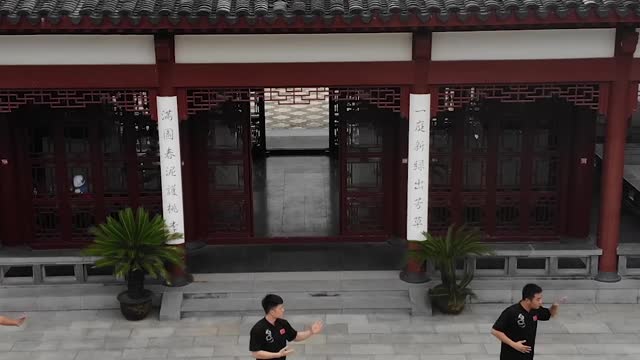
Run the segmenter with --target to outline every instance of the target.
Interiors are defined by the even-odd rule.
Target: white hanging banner
[[[179,122],[177,106],[177,97],[172,96],[170,97],[157,97],[158,124],[161,174],[162,192],[163,216],[167,225],[172,232],[184,234],[184,223],[183,200],[181,169],[181,160],[179,130]],[[184,244],[184,236],[180,239],[169,241],[168,244],[175,245]]]
[[[423,233],[427,231],[428,207],[429,152],[430,134],[430,111],[431,99],[429,94],[410,94],[409,131],[408,167],[407,200],[407,240],[420,241],[425,240]]]

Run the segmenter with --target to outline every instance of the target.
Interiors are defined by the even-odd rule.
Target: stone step
[[[146,286],[156,294],[154,302],[162,306],[160,314],[162,319],[174,319],[191,314],[205,314],[209,312],[236,312],[259,315],[261,298],[268,293],[276,293],[284,297],[289,311],[295,313],[327,312],[332,313],[359,313],[367,310],[376,312],[395,311],[423,314],[432,312],[426,300],[427,289],[436,285],[437,279],[425,284],[407,284],[397,278],[397,272],[313,272],[309,273],[275,273],[195,275],[195,283],[179,288],[171,288],[149,282]],[[522,287],[528,282],[535,282],[544,289],[544,302],[549,303],[556,299],[567,295],[569,304],[640,304],[640,280],[626,279],[616,283],[603,283],[591,280],[555,280],[530,278],[526,279],[475,279],[471,285],[478,297],[470,302],[481,304],[503,304],[514,303],[520,300]],[[126,288],[123,284],[44,284],[40,285],[0,285],[0,308],[4,311],[51,311],[117,309],[119,305],[116,299],[117,294]]]
[[[58,284],[56,285],[16,285],[0,287],[0,310],[5,311],[27,312],[40,311],[64,311],[87,310],[101,310],[116,309],[120,307],[117,297],[118,293],[125,290],[126,286],[119,284],[108,285],[94,284]],[[164,287],[156,285],[146,286],[154,292],[154,304],[160,304]]]
[[[268,293],[276,293],[284,298],[288,314],[320,312],[331,313],[395,312],[419,314],[430,313],[423,300],[415,299],[422,292],[415,293],[410,285],[400,280],[396,271],[380,271],[360,272],[337,271],[333,272],[305,272],[213,274],[196,274],[194,283],[180,289],[168,289],[164,292],[160,319],[174,320],[183,317],[208,315],[231,314],[258,315],[262,313],[260,301]]]
[[[521,289],[528,282],[536,283],[543,288],[543,294],[546,304],[567,295],[569,304],[640,304],[640,280],[627,279],[614,283],[605,283],[592,280],[575,280],[563,279],[555,280],[541,279],[495,280],[487,280],[477,279],[470,284],[477,296],[476,300],[472,298],[471,303],[483,303],[487,304],[504,303],[517,303],[521,298]]]
[[[267,293],[300,292],[326,293],[345,291],[400,291],[409,289],[407,284],[398,279],[365,279],[363,280],[307,280],[273,281],[231,281],[195,282],[189,285],[189,289],[185,289],[185,293],[210,293],[214,288],[216,293],[250,293],[258,295],[263,295]]]
[[[285,300],[287,311],[317,311],[321,310],[335,312],[375,310],[395,310],[407,312],[412,308],[408,290],[402,291],[345,291],[323,292],[278,292]],[[244,312],[260,310],[260,302],[265,293],[258,294],[222,293],[184,293],[181,309],[183,313],[207,312],[205,313]]]

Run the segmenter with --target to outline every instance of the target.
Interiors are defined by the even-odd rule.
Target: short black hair
[[[265,312],[265,314],[270,312],[269,311],[272,309],[284,303],[283,299],[279,296],[274,294],[268,294],[263,298],[262,302],[262,306]]]
[[[532,300],[535,296],[537,294],[542,293],[542,290],[543,291],[541,287],[535,284],[531,283],[529,283],[524,286],[522,290],[522,299],[525,300],[527,299]]]

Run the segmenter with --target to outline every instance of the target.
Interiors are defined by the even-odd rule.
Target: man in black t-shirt
[[[265,317],[256,323],[250,331],[250,342],[249,349],[253,357],[257,359],[270,359],[285,360],[287,355],[291,354],[294,351],[288,347],[287,343],[293,341],[302,341],[322,331],[323,326],[322,322],[318,321],[313,324],[309,330],[298,332],[283,318],[284,314],[284,310],[283,299],[279,296],[268,293],[262,301],[262,306],[265,312]]]
[[[527,284],[522,291],[522,300],[518,303],[507,308],[502,313],[493,326],[491,333],[502,342],[501,347],[500,360],[532,360],[534,355],[535,341],[538,321],[546,321],[557,314],[559,306],[556,302],[549,309],[542,307],[542,289],[538,286],[534,284]],[[560,301],[564,302],[565,298]]]

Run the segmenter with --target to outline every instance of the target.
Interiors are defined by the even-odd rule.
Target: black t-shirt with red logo
[[[250,342],[249,349],[251,352],[262,351],[266,351],[274,353],[278,352],[287,346],[287,342],[293,341],[296,337],[297,333],[287,321],[283,319],[277,319],[273,325],[263,318],[254,325],[250,332]],[[275,360],[285,360],[287,357],[282,357]]]
[[[552,317],[549,309],[542,307],[538,309],[533,309],[529,312],[524,309],[520,303],[517,303],[504,310],[493,326],[493,329],[505,333],[508,338],[515,342],[526,340],[524,344],[531,347],[531,353],[522,353],[514,349],[506,344],[502,343],[501,348],[500,360],[533,360],[537,327],[538,321],[547,321]]]

